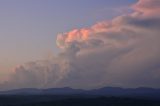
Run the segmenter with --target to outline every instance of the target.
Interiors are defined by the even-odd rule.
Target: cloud
[[[159,45],[160,35],[160,18],[158,12],[160,10],[159,1],[157,0],[140,0],[133,6],[134,12],[127,15],[124,15],[117,17],[110,21],[99,22],[91,27],[79,29],[75,29],[66,33],[58,34],[57,39],[57,46],[62,50],[59,54],[48,60],[37,61],[28,63],[15,68],[15,72],[11,75],[10,79],[1,85],[1,89],[14,88],[35,87],[42,88],[55,87],[59,87],[68,86],[76,88],[95,88],[105,86],[111,86],[134,87],[142,86],[155,87],[160,87],[159,80],[160,82],[160,49]]]
[[[143,17],[155,17],[160,18],[160,15],[158,14],[157,14],[160,10],[159,4],[160,6],[160,1],[158,0],[139,0],[138,3],[137,3],[133,6],[133,10],[134,8],[136,10],[135,14],[139,14]]]
[[[63,60],[59,58],[59,59],[55,57],[51,57],[53,58],[49,60],[43,60],[32,62],[27,63],[19,66],[15,68],[13,73],[10,75],[10,79],[3,84],[2,89],[11,88],[24,88],[37,87],[35,88],[49,87],[56,84],[57,82],[63,78],[64,78],[67,73],[68,64],[67,61],[66,62],[64,58]]]

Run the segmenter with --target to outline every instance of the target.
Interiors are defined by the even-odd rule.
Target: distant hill
[[[67,95],[78,94],[86,91],[79,89],[74,89],[67,87],[63,87],[65,88],[55,88],[43,89],[29,88],[16,89],[12,90],[4,91],[0,91],[0,95]]]
[[[160,89],[147,88],[143,87],[139,88],[128,88],[112,87],[107,87],[96,89],[90,90],[74,89],[67,87],[63,87],[65,88],[58,88],[42,89],[28,88],[18,89],[6,91],[2,91],[1,90],[0,95],[81,95],[87,97],[103,96],[110,97],[112,96],[117,97],[129,97],[140,98],[155,99],[159,99],[160,101]]]

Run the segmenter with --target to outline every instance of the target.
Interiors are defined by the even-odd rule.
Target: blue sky
[[[0,0],[0,47],[1,51],[0,58],[0,77],[3,78],[8,72],[12,71],[12,68],[19,64],[25,63],[25,62],[37,60],[45,58],[48,54],[52,53],[56,53],[60,50],[56,46],[55,40],[58,33],[66,32],[71,30],[75,28],[87,27],[92,25],[99,21],[108,20],[123,13],[123,11],[127,11],[127,7],[138,0]]]

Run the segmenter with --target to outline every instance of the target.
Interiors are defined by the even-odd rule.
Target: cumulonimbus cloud
[[[90,27],[86,28],[79,29],[75,29],[69,32],[58,34],[57,39],[57,44],[62,50],[62,52],[52,58],[52,59],[27,63],[16,68],[15,67],[15,72],[11,75],[10,79],[4,83],[0,86],[2,89],[13,88],[36,87],[40,88],[51,87],[59,87],[68,86],[76,88],[95,88],[105,86],[111,86],[134,87],[142,86],[155,87],[160,87],[160,55],[159,57],[160,51],[160,34],[160,14],[157,13],[160,11],[160,0],[139,0],[136,4],[132,6],[134,12],[127,15],[124,15],[117,17],[110,21],[106,21],[100,22]]]

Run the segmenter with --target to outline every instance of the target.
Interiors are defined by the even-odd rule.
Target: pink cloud
[[[151,18],[156,17],[160,17],[159,10],[160,12],[160,1],[158,0],[139,0],[138,3],[136,3],[133,7],[133,9],[137,11],[135,14],[139,14],[138,13],[142,15],[144,17],[153,17]]]
[[[160,81],[160,65],[160,49],[159,45],[160,35],[160,29],[159,6],[160,0],[140,0],[133,6],[134,12],[127,15],[126,14],[115,18],[110,21],[106,21],[100,22],[90,27],[78,29],[75,29],[66,33],[58,34],[57,39],[57,45],[63,50],[53,58],[49,60],[45,60],[41,61],[31,62],[27,64],[21,65],[15,69],[15,73],[12,74],[10,78],[7,82],[2,84],[3,87],[6,86],[6,88],[31,87],[55,87],[70,86],[76,88],[94,88],[104,86],[113,86],[134,87],[141,86],[160,87],[159,81]]]

